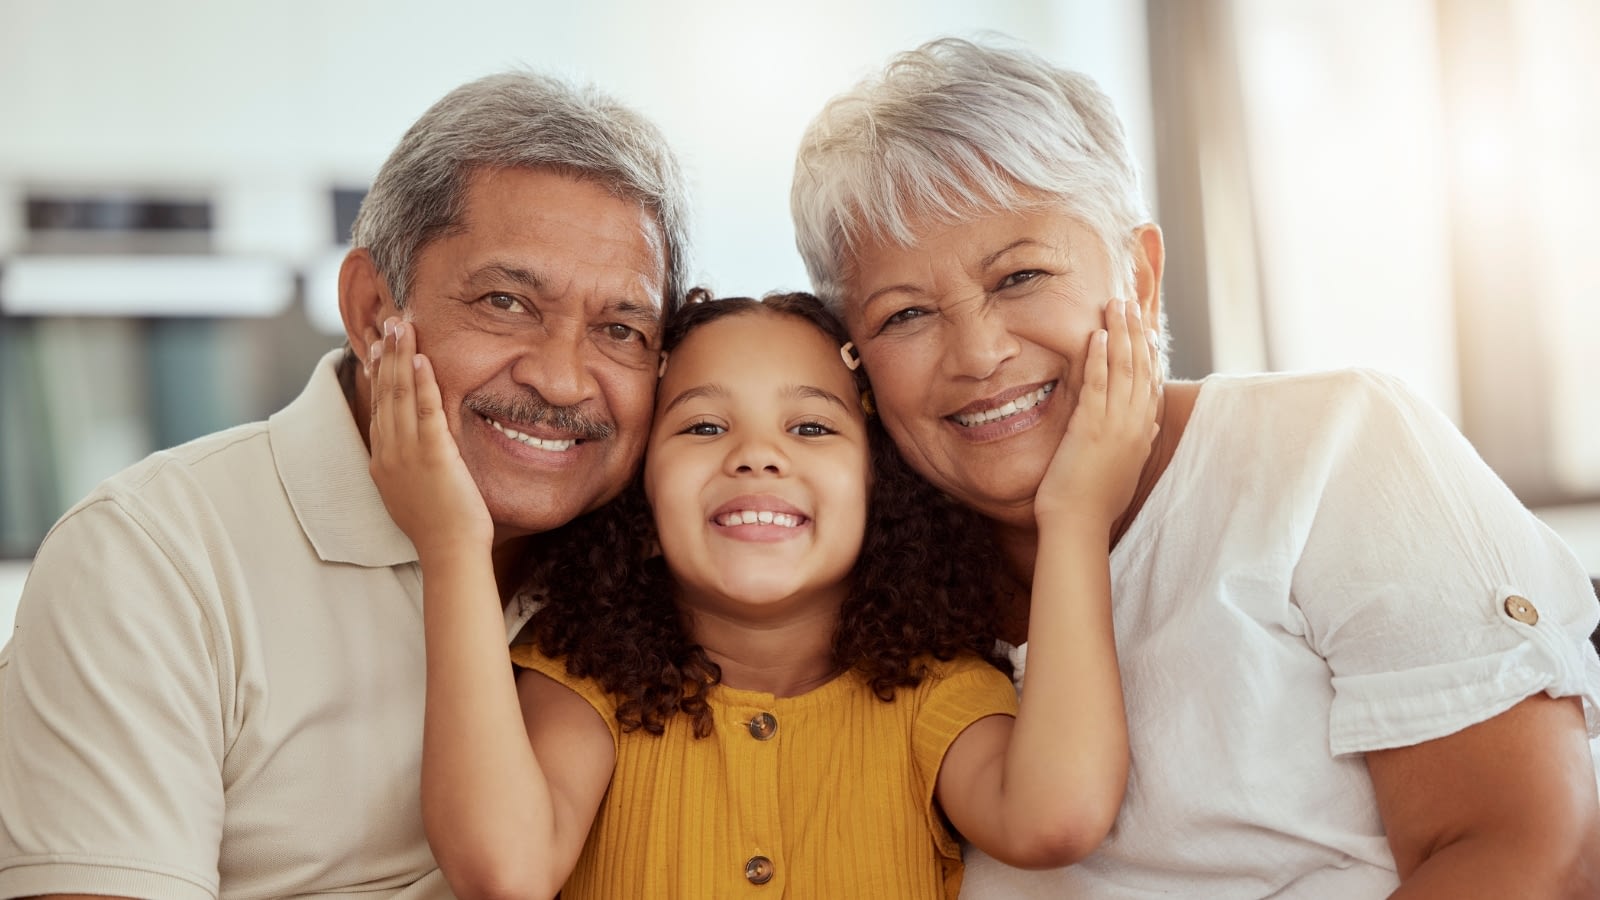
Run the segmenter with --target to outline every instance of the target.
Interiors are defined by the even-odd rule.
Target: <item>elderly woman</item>
[[[1600,812],[1589,738],[1600,732],[1600,662],[1586,639],[1597,622],[1596,602],[1582,567],[1516,500],[1447,420],[1390,378],[1364,371],[1223,377],[1165,385],[1159,427],[1133,500],[1108,538],[1134,769],[1112,837],[1078,866],[1030,873],[971,858],[964,898],[1081,897],[1331,898],[1600,896]],[[1161,329],[1162,232],[1149,219],[1121,128],[1106,97],[1086,78],[1019,52],[944,39],[893,59],[885,72],[828,103],[802,139],[792,197],[798,244],[818,293],[842,316],[870,374],[877,411],[907,461],[940,488],[985,516],[1009,565],[995,574],[997,622],[1013,644],[1019,689],[1025,669],[1027,597],[1036,559],[1035,494],[1079,397],[1086,348],[1120,301],[1136,302],[1149,328]]]

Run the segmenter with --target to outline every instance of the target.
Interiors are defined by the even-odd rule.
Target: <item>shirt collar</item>
[[[370,457],[337,376],[343,349],[327,353],[319,362],[300,396],[268,419],[269,438],[277,472],[302,528],[322,561],[388,568],[418,560],[412,543],[389,516],[369,471]]]

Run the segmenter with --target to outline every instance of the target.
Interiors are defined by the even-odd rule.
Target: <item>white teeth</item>
[[[516,441],[535,448],[550,451],[561,452],[571,449],[578,442],[572,439],[560,440],[542,439],[507,428],[496,421],[485,417],[486,421],[499,432]]]
[[[798,516],[766,510],[741,510],[718,516],[715,520],[717,524],[724,526],[732,526],[758,524],[771,524],[791,528],[797,527],[801,524],[802,518]]]
[[[1052,382],[1028,394],[1010,401],[997,408],[974,414],[958,414],[950,417],[963,427],[973,427],[1007,418],[1036,406],[1056,388],[1056,382]]]

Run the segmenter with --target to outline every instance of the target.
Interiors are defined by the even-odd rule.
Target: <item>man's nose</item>
[[[570,407],[598,396],[598,383],[591,372],[590,344],[586,331],[580,327],[565,324],[529,338],[512,368],[512,376],[515,381],[532,387],[553,406]]]

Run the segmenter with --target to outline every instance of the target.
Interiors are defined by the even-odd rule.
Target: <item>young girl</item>
[[[995,633],[984,612],[999,560],[976,523],[910,473],[875,420],[856,359],[839,326],[809,294],[691,303],[668,324],[641,494],[633,493],[545,538],[532,576],[548,598],[513,649],[515,690],[494,660],[504,650],[487,512],[444,424],[430,367],[407,323],[391,329],[381,353],[371,438],[373,475],[395,520],[412,538],[422,562],[428,669],[422,802],[429,840],[458,897],[707,897],[749,892],[799,897],[954,898],[961,882],[958,835],[1015,866],[1061,866],[1087,855],[1108,833],[1126,784],[1127,744],[1110,615],[1108,539],[1154,431],[1153,355],[1132,312],[1115,300],[1089,350],[1084,390],[1037,507],[1041,536],[1030,619],[1030,686],[1019,707],[1009,680],[986,660]]]

